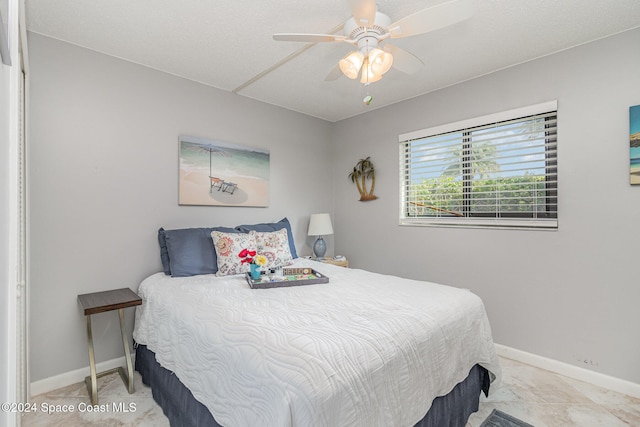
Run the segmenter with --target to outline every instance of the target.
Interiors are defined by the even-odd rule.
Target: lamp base
[[[314,254],[317,259],[323,259],[326,252],[326,244],[322,236],[318,236],[318,237],[313,246],[313,250]]]

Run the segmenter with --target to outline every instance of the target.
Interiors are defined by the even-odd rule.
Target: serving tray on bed
[[[285,287],[316,284],[327,283],[329,282],[329,277],[322,274],[311,268],[282,268],[283,273],[282,276],[270,275],[265,272],[261,272],[260,279],[255,280],[251,278],[250,272],[245,273],[245,277],[250,287],[254,289],[266,289],[280,287]]]

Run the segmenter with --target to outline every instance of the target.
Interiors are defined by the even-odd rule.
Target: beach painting
[[[640,184],[640,105],[630,107],[629,111],[630,123],[630,184]]]
[[[181,135],[179,139],[179,205],[222,206],[268,207],[269,197],[270,162],[270,154],[269,150],[252,147],[216,140],[210,140]]]

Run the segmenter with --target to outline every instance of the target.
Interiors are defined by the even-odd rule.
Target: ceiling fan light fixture
[[[367,85],[371,83],[379,81],[382,77],[382,74],[377,73],[372,69],[371,64],[366,60],[362,69],[362,73],[360,83]]]
[[[339,61],[339,66],[344,75],[351,79],[355,79],[357,78],[364,61],[364,55],[357,51],[353,51]]]
[[[375,48],[369,53],[369,57],[368,61],[373,72],[378,75],[382,75],[389,71],[393,63],[393,56],[389,52],[383,51],[379,48]]]

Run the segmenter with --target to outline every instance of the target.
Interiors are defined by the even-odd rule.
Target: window
[[[556,101],[400,135],[400,225],[427,225],[557,229],[557,104]]]

